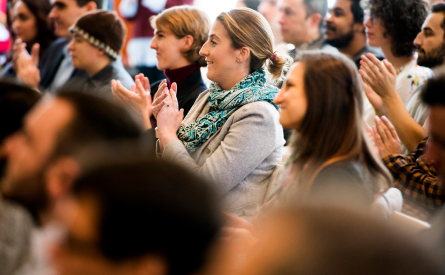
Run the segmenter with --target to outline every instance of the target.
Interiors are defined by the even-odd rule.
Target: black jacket
[[[188,77],[180,87],[178,87],[177,97],[179,106],[179,109],[184,109],[184,117],[185,117],[195,102],[200,93],[208,89],[204,82],[202,78],[200,70],[197,70]],[[161,80],[151,84],[151,95],[153,99],[157,91],[158,87],[162,80]]]
[[[39,66],[41,78],[40,87],[46,89],[50,86],[53,81],[59,67],[64,57],[63,49],[67,45],[69,41],[65,38],[59,38],[52,43],[45,52],[43,56]],[[83,79],[84,81],[88,78],[88,74],[82,70],[74,69],[67,84],[75,79]]]

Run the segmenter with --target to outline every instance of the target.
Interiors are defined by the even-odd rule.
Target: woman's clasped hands
[[[174,140],[178,140],[177,136],[177,132],[181,124],[184,117],[184,109],[179,110],[178,100],[176,96],[177,92],[177,87],[176,83],[171,84],[171,89],[168,89],[165,82],[165,86],[160,95],[158,95],[160,90],[164,87],[163,83],[161,83],[153,105],[153,113],[157,120],[158,128],[157,132],[157,136],[160,140],[161,150],[170,142]]]

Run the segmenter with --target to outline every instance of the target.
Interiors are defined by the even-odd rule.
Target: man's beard
[[[348,46],[350,44],[354,37],[354,32],[352,28],[352,26],[350,30],[345,34],[333,39],[328,40],[327,38],[325,42],[336,48],[344,48]],[[330,28],[331,30],[335,31],[335,28],[333,28],[328,25],[326,28]]]
[[[16,178],[12,178],[7,175],[7,166],[5,176],[0,184],[2,198],[16,202],[27,209],[33,217],[35,221],[39,224],[40,222],[37,214],[48,207],[49,200],[46,187],[44,172],[46,169],[46,165],[38,171],[30,173],[26,172],[27,177]]]
[[[428,53],[426,53],[423,49],[418,47],[418,51],[422,52],[423,53],[423,57],[419,56],[417,60],[417,64],[420,66],[428,67],[429,68],[433,68],[441,65],[444,64],[445,58],[445,43],[442,43],[442,45],[438,47],[433,49]]]

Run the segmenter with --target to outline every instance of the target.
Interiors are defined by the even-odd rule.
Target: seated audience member
[[[287,274],[310,275],[335,274],[351,275],[360,274],[366,275],[419,274],[439,275],[443,273],[438,264],[432,259],[431,252],[424,248],[410,236],[397,231],[378,220],[340,208],[312,207],[281,209],[269,214],[262,220],[255,249],[239,272],[231,274],[244,275],[264,275]]]
[[[98,10],[86,13],[80,17],[76,23],[70,28],[73,38],[67,48],[71,53],[73,67],[77,69],[85,70],[89,76],[85,83],[80,84],[85,91],[92,94],[112,98],[111,85],[111,80],[116,79],[125,87],[129,89],[134,83],[133,79],[125,69],[122,63],[119,59],[121,50],[123,46],[127,30],[123,20],[114,12]]]
[[[445,81],[445,76],[441,75],[440,88],[437,86],[433,89],[425,89],[421,96],[423,101],[430,107],[429,122],[430,141],[428,145],[425,157],[426,161],[432,163],[436,170],[439,177],[439,189],[444,190],[445,168],[445,151],[444,146],[445,134],[445,130],[444,126],[445,122],[445,95],[443,92],[443,84]],[[445,248],[443,244],[445,243],[445,208],[443,207],[435,219],[431,224],[431,229],[427,230],[423,236],[426,246],[429,247],[439,261],[445,271],[445,261],[443,261],[445,254]]]
[[[35,88],[39,87],[43,90],[54,92],[58,90],[65,85],[69,88],[72,83],[84,82],[88,75],[85,71],[75,69],[72,64],[71,56],[67,48],[71,39],[71,35],[69,29],[81,15],[89,11],[102,8],[103,0],[53,0],[52,7],[49,17],[54,23],[54,34],[60,38],[56,40],[49,46],[40,63],[38,61],[39,54],[37,50],[37,45],[30,56],[22,45],[16,45],[14,66],[17,73],[17,77],[23,81],[28,85]]]
[[[25,209],[16,204],[9,201],[5,200],[0,196],[0,273],[2,275],[7,275],[14,274],[26,261],[29,256],[29,240],[32,224],[32,219]],[[25,115],[40,98],[39,93],[27,87],[15,83],[11,81],[0,80],[0,124],[2,127],[0,129],[0,187],[6,163],[6,150],[4,142],[7,137],[17,131],[22,127],[22,121]]]
[[[35,223],[31,237],[31,256],[18,274],[49,274],[44,247],[39,246],[49,231],[46,231],[44,226],[48,224],[55,208],[55,203],[71,189],[72,182],[79,172],[78,166],[71,156],[82,147],[94,142],[132,138],[138,138],[141,132],[140,126],[128,111],[110,101],[90,95],[76,92],[60,92],[56,96],[43,98],[27,115],[22,130],[7,138],[4,143],[7,155],[7,165],[4,178],[1,187],[1,192],[4,198],[17,202],[24,206],[33,216]],[[7,245],[3,242],[0,247]]]
[[[260,4],[261,0],[238,0],[236,6],[236,8],[249,8],[253,10],[258,11],[258,8]]]
[[[427,108],[420,99],[420,91],[416,90],[409,98],[405,105],[396,91],[398,78],[396,70],[388,62],[384,61],[384,66],[372,56],[363,59],[363,67],[361,71],[361,75],[369,85],[365,85],[365,91],[371,103],[379,116],[386,115],[394,126],[402,142],[409,152],[413,152],[414,148],[428,135],[422,126],[428,115]],[[429,14],[422,27],[422,31],[417,36],[414,43],[417,48],[418,55],[417,64],[428,67],[432,69],[438,68],[445,63],[445,27],[443,23],[445,19],[445,3],[441,3],[433,5],[431,14]]]
[[[221,227],[220,211],[209,185],[204,181],[177,165],[151,160],[140,161],[134,160],[108,162],[85,172],[74,182],[72,196],[60,204],[60,211],[63,217],[62,221],[67,229],[67,234],[59,246],[54,249],[53,260],[59,274],[81,274],[90,275],[113,274],[156,274],[160,275],[175,274],[199,274],[211,255],[213,244]]]
[[[281,36],[280,25],[278,22],[278,16],[279,12],[278,5],[278,0],[262,0],[258,7],[258,12],[262,14],[268,22],[270,25],[273,31],[275,38],[276,43],[281,43],[282,38]]]
[[[221,13],[213,25],[208,39],[199,53],[205,57],[208,64],[207,78],[213,81],[208,90],[200,94],[185,120],[183,122],[183,110],[179,111],[175,90],[171,89],[167,98],[153,108],[158,124],[157,130],[159,155],[163,160],[175,161],[213,181],[224,203],[224,210],[246,217],[254,214],[258,206],[263,203],[269,177],[282,157],[283,145],[283,130],[278,120],[278,107],[273,101],[279,90],[266,82],[265,64],[274,78],[281,77],[285,60],[274,51],[274,39],[271,28],[262,15],[250,9],[241,8]]]
[[[350,207],[368,210],[375,197],[386,191],[392,184],[392,178],[368,143],[362,124],[361,112],[362,96],[357,72],[353,62],[339,55],[333,55],[326,53],[304,54],[289,73],[285,83],[275,102],[280,105],[280,122],[284,127],[292,129],[296,132],[291,147],[293,151],[281,181],[279,189],[273,198],[270,204],[297,203],[323,203],[346,204]]]
[[[342,53],[351,58],[359,70],[360,66],[361,56],[371,52],[382,61],[383,56],[368,46],[366,36],[364,22],[364,11],[360,4],[360,0],[337,0],[329,12],[330,16],[326,18],[326,27],[325,31],[326,37],[326,43],[327,43],[335,47]]]
[[[175,82],[179,92],[177,96],[179,108],[184,109],[184,115],[185,117],[201,92],[208,90],[202,78],[200,68],[208,66],[205,57],[198,55],[203,44],[207,41],[211,23],[206,14],[202,11],[196,8],[189,6],[180,6],[167,9],[158,15],[151,18],[152,27],[155,29],[155,36],[152,41],[151,46],[157,53],[158,65],[158,69],[163,70],[168,79],[153,83],[148,91],[138,90],[139,95],[124,88],[119,81],[113,82],[113,93],[116,99],[128,103],[137,110],[144,122],[145,128],[149,128],[148,123],[150,121],[151,111],[145,103],[149,98],[140,99],[141,95],[154,98],[158,94],[158,100],[163,100],[167,96],[162,96],[164,91],[170,89]],[[136,79],[148,83],[148,79],[141,79],[142,75],[139,75]],[[152,116],[151,123],[155,127],[156,120]]]
[[[48,15],[51,9],[51,3],[47,0],[19,0],[14,6],[12,20],[11,18],[12,29],[16,38],[22,40],[20,41],[26,44],[24,46],[30,54],[33,44],[38,43],[39,45],[39,61],[43,54],[51,43],[55,40],[52,23],[48,17]],[[15,76],[15,70],[13,69],[12,52],[11,53],[6,64],[0,74],[2,76]]]
[[[294,59],[298,59],[298,55],[303,51],[320,49],[332,52],[337,52],[337,49],[327,44],[324,37],[324,33],[322,29],[323,25],[323,20],[327,12],[327,0],[281,0],[279,7],[279,23],[281,27],[281,33],[284,42],[295,46],[295,49],[290,52],[290,54]]]
[[[425,152],[429,143],[427,137],[418,145],[412,153],[406,155],[400,153],[400,143],[396,131],[387,118],[383,118],[375,123],[379,135],[374,135],[374,139],[384,163],[393,175],[395,186],[402,191],[404,199],[403,212],[414,217],[428,222],[433,215],[445,201],[445,189],[439,184],[439,180],[435,167],[426,159]],[[445,78],[442,76],[429,79],[423,87],[424,92],[442,91],[445,86]]]
[[[394,75],[396,76],[395,89],[402,102],[406,106],[409,99],[416,91],[419,86],[425,83],[426,79],[432,76],[432,71],[427,68],[417,65],[414,52],[416,49],[413,42],[417,35],[421,30],[422,25],[428,14],[427,6],[423,0],[369,0],[370,15],[365,23],[369,45],[375,47],[380,47],[386,59],[383,64],[391,63],[394,68]],[[374,125],[374,117],[376,113],[373,106],[368,102],[373,100],[369,98],[364,107],[364,118],[369,125]],[[366,67],[367,62],[366,58],[360,62]],[[423,124],[424,121],[419,120],[418,123]],[[374,58],[375,63],[381,63]],[[368,79],[364,79],[366,83]]]

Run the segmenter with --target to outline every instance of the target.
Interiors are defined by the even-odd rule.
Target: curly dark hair
[[[370,15],[379,20],[386,31],[384,35],[390,37],[392,45],[391,50],[393,55],[397,57],[407,56],[408,57],[412,55],[416,48],[413,43],[414,39],[421,30],[421,27],[428,14],[428,7],[424,0],[369,0]]]

